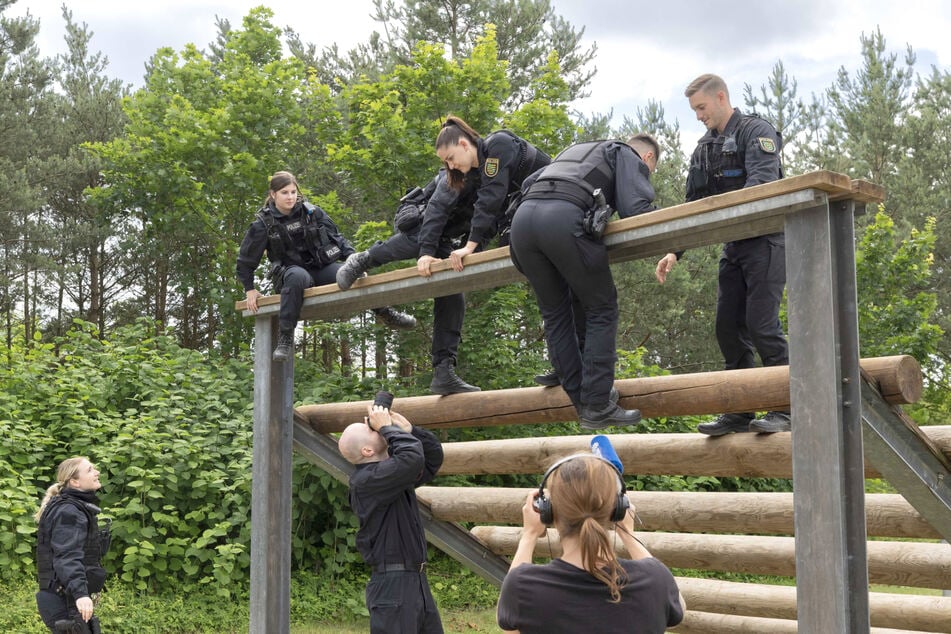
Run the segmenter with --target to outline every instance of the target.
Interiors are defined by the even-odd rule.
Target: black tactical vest
[[[37,554],[36,558],[38,582],[41,589],[57,591],[57,586],[65,585],[68,580],[60,580],[56,578],[53,566],[53,554],[51,545],[53,514],[59,512],[62,505],[69,504],[83,512],[87,519],[87,532],[83,550],[84,554],[82,561],[87,573],[87,588],[90,593],[100,592],[104,587],[105,573],[101,566],[101,559],[107,553],[111,543],[111,534],[108,527],[99,530],[97,515],[98,511],[81,501],[64,495],[57,495],[50,499],[41,517],[37,537]]]
[[[523,198],[527,199],[544,197],[568,200],[576,204],[583,209],[589,209],[594,203],[593,194],[594,190],[600,188],[604,193],[613,195],[614,168],[605,159],[605,149],[609,144],[621,142],[600,140],[576,144],[562,151],[541,173]]]
[[[325,264],[334,261],[339,254],[339,248],[334,244],[325,227],[319,224],[317,213],[325,213],[310,202],[303,202],[304,212],[300,218],[286,223],[276,222],[268,206],[261,208],[257,215],[267,229],[268,244],[267,248],[268,256],[272,263],[287,263]]]
[[[745,166],[745,151],[746,130],[754,120],[765,120],[755,114],[742,114],[734,131],[729,135],[720,134],[715,138],[706,136],[700,140],[699,157],[699,166],[693,166],[688,177],[691,181],[692,189],[695,193],[694,199],[742,189],[747,179],[747,172]],[[782,138],[777,131],[778,146],[777,153],[782,149]],[[780,166],[780,177],[784,176]]]

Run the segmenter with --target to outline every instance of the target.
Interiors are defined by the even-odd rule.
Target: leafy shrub
[[[66,336],[14,356],[10,366],[0,371],[0,431],[6,441],[0,448],[0,484],[6,493],[0,501],[0,575],[6,578],[34,571],[35,524],[32,518],[45,488],[54,481],[56,464],[70,455],[87,455],[102,471],[103,488],[100,494],[105,516],[112,518],[113,544],[104,564],[125,584],[140,591],[174,587],[193,588],[208,586],[226,598],[246,586],[249,575],[252,414],[252,378],[249,366],[237,360],[211,359],[196,351],[180,348],[170,336],[156,336],[151,324],[144,322],[118,330],[110,340],[100,340],[93,326],[78,322]],[[318,468],[296,458],[293,487],[293,560],[296,567],[313,571],[328,568],[337,575],[360,558],[353,546],[355,521],[347,506],[346,487]]]

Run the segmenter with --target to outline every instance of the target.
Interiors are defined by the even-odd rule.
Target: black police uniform
[[[237,276],[246,292],[254,288],[254,272],[266,250],[271,264],[271,278],[276,287],[280,287],[281,300],[279,315],[279,325],[282,332],[292,332],[296,326],[303,302],[303,290],[311,286],[335,283],[337,270],[354,249],[340,233],[335,224],[323,210],[301,199],[286,217],[269,202],[259,210],[257,217],[251,224],[241,244],[236,267]]]
[[[443,462],[443,452],[440,442],[431,431],[414,426],[409,434],[395,425],[387,425],[378,430],[388,444],[389,458],[382,461],[356,465],[349,479],[351,507],[360,521],[356,544],[364,560],[373,569],[366,591],[366,599],[372,634],[437,634],[443,632],[441,621],[424,569],[427,558],[426,540],[414,488],[432,481]]]
[[[779,319],[779,309],[785,285],[785,248],[784,233],[780,232],[726,243],[723,248],[719,264],[716,335],[724,360],[725,370],[754,367],[754,349],[759,353],[763,366],[788,365],[788,347]],[[701,139],[692,156],[688,176],[686,197],[688,201],[778,180],[782,175],[779,153],[782,144],[772,124],[754,115],[745,115],[735,109],[722,133],[709,130]]]
[[[649,180],[650,170],[631,147],[618,141],[595,141],[571,146],[527,182],[522,201],[511,224],[511,254],[514,264],[528,279],[534,289],[543,319],[550,358],[566,392],[577,408],[583,405],[598,407],[607,403],[614,378],[618,316],[617,294],[603,241],[584,232],[583,223],[586,212],[594,206],[593,190],[600,187],[608,204],[623,218],[653,210],[654,190]],[[584,351],[580,350],[572,308],[572,298],[581,303],[585,317]]]
[[[525,140],[505,130],[500,130],[478,140],[477,145],[480,178],[468,240],[483,246],[498,233],[503,236],[502,243],[506,243],[508,230],[505,213],[513,196],[518,194],[525,178],[551,162],[551,158]]]
[[[75,624],[75,632],[101,632],[98,617],[94,614],[88,623],[83,621],[76,607],[76,599],[95,595],[103,590],[106,576],[100,561],[109,548],[110,538],[108,528],[100,530],[97,518],[100,511],[96,494],[67,487],[49,501],[40,519],[37,534],[37,569],[39,589],[36,595],[38,610],[45,624],[52,632],[57,621],[72,620]]]
[[[368,259],[362,268],[368,269],[392,262],[427,255],[442,259],[448,257],[453,249],[465,243],[469,231],[478,180],[467,175],[462,190],[448,188],[445,170],[440,170],[436,177],[418,193],[418,197],[404,203],[422,208],[422,215],[417,225],[408,224],[405,231],[399,230],[385,241],[379,241],[368,249]],[[462,292],[434,298],[433,318],[432,365],[437,366],[447,358],[455,365],[465,313],[465,297]]]

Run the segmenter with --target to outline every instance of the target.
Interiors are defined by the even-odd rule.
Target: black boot
[[[363,276],[370,269],[370,255],[368,251],[362,251],[351,254],[346,261],[343,266],[338,269],[336,275],[336,281],[339,288],[343,290],[349,289],[355,281]]]
[[[278,343],[272,355],[272,360],[278,362],[283,362],[290,358],[293,353],[294,343],[294,330],[281,330],[278,337]]]
[[[430,387],[430,391],[435,394],[444,395],[459,393],[480,391],[481,388],[469,384],[456,375],[454,368],[454,360],[450,358],[446,358],[434,367],[434,372],[432,381]]]
[[[743,433],[752,431],[749,426],[753,420],[753,414],[749,413],[730,413],[726,414],[722,414],[716,419],[710,422],[700,423],[697,428],[698,432],[711,436],[720,436],[732,433]]]
[[[639,409],[625,410],[614,402],[610,402],[600,407],[586,406],[582,405],[579,409],[580,427],[587,429],[602,429],[606,427],[633,425],[641,422],[641,415]]]
[[[789,412],[777,411],[769,411],[763,418],[753,420],[749,426],[749,431],[761,433],[773,433],[778,432],[791,431],[791,421]]]
[[[417,320],[412,315],[397,310],[389,306],[380,308],[376,308],[372,311],[381,323],[393,329],[401,329],[406,330],[414,328],[417,324]]]
[[[535,375],[534,382],[539,385],[547,387],[555,387],[561,384],[560,378],[555,370],[550,370],[548,373]]]

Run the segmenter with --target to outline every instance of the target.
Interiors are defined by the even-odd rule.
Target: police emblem
[[[766,137],[758,137],[757,140],[760,146],[763,151],[771,154],[776,152],[776,146],[775,142],[771,139]]]
[[[484,168],[485,175],[489,177],[493,177],[497,175],[499,170],[499,158],[487,158]]]

